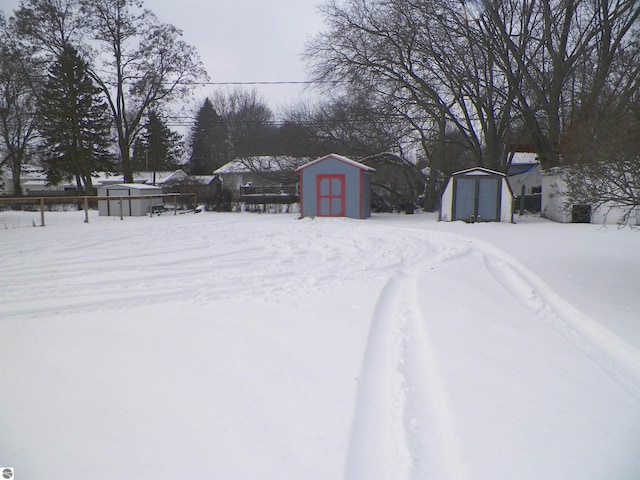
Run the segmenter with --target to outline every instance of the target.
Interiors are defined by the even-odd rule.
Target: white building
[[[566,196],[566,184],[562,177],[562,169],[556,168],[541,172],[542,188],[542,195],[541,216],[554,221],[564,223],[587,223],[609,225],[616,225],[623,222],[625,214],[628,213],[629,207],[620,207],[613,203],[608,203],[599,207],[588,204],[570,204]],[[628,224],[635,225],[640,225],[640,209],[636,209],[628,220]]]

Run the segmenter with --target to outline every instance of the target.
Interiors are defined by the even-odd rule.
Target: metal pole
[[[89,223],[88,204],[88,197],[86,196],[85,195],[83,203],[85,212],[85,223]]]
[[[45,226],[45,221],[44,206],[45,204],[44,199],[42,196],[40,199],[41,223],[42,228],[43,227]]]

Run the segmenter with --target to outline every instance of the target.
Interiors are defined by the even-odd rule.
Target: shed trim
[[[332,158],[342,162],[356,167],[362,170],[370,172],[375,172],[374,168],[367,166],[343,156],[336,154],[329,154],[298,167],[295,171],[298,172],[306,168],[316,164],[325,160],[329,158]]]
[[[474,167],[472,168],[452,173],[451,176],[464,175],[469,174],[473,172],[480,172],[491,175],[495,175],[503,177],[507,177],[504,173],[482,167]]]

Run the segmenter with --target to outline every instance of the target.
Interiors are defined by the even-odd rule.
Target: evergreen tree
[[[157,111],[153,110],[148,115],[142,132],[134,144],[133,163],[134,170],[141,171],[152,171],[173,170],[180,167],[183,150],[183,147],[180,134],[171,130]]]
[[[39,104],[39,111],[42,120],[40,129],[49,182],[55,183],[75,177],[78,190],[83,190],[88,194],[93,194],[92,173],[112,169],[112,156],[109,152],[111,127],[106,104],[100,96],[100,91],[94,84],[88,73],[87,63],[81,58],[74,47],[66,45],[58,59],[51,68]]]
[[[191,173],[196,174],[210,174],[215,170],[229,161],[228,156],[227,129],[226,124],[217,112],[209,98],[206,98],[203,104],[200,108],[196,116],[195,124],[191,132],[191,155],[189,163]]]

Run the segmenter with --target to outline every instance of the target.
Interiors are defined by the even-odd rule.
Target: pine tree
[[[109,151],[111,135],[111,127],[106,104],[100,96],[100,91],[94,84],[88,73],[88,66],[73,46],[66,45],[57,61],[52,66],[39,103],[39,111],[42,120],[40,128],[40,133],[43,139],[43,148],[47,170],[48,182],[55,183],[75,177],[78,190],[83,190],[88,194],[93,194],[92,174],[98,171],[113,169],[112,156]]]
[[[189,162],[189,167],[192,174],[210,174],[218,168],[228,162],[228,154],[227,131],[226,124],[214,108],[212,102],[207,97],[199,110],[196,116],[195,124],[191,132],[191,156]]]
[[[148,115],[141,134],[134,144],[133,163],[134,170],[141,171],[152,171],[173,170],[180,167],[181,160],[183,151],[183,147],[180,134],[171,130],[162,118],[159,112],[152,110]]]

